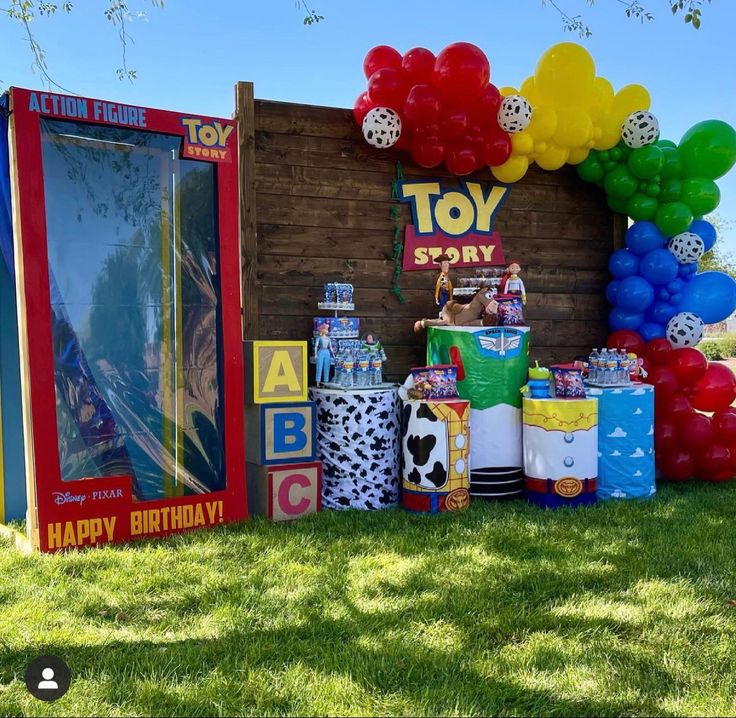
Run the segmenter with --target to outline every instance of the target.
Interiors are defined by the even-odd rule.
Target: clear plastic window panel
[[[179,159],[181,138],[161,134],[58,120],[41,120],[59,456],[63,481],[109,476],[132,475],[134,497],[141,501],[225,489],[218,264],[216,168],[210,163]]]

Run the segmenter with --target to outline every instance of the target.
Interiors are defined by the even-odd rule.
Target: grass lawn
[[[327,513],[288,525],[275,525],[259,518],[246,524],[156,541],[57,556],[24,556],[0,545],[0,715],[401,715],[733,715],[736,711],[736,607],[729,602],[736,597],[736,482],[724,485],[670,484],[650,502],[611,502],[575,511],[546,512],[522,504],[474,504],[466,515],[416,516],[398,510],[381,513]],[[22,679],[27,662],[45,651],[60,655],[72,666],[72,690],[57,703],[45,704],[29,697]]]

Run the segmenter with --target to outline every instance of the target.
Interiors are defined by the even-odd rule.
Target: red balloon
[[[657,452],[665,451],[669,451],[675,448],[677,444],[676,427],[674,423],[666,420],[658,420],[655,422],[654,435],[655,448]]]
[[[696,469],[696,478],[707,481],[721,481],[731,479],[734,475],[732,465],[731,455],[729,449],[720,445],[715,444],[707,446],[704,450],[698,452],[695,457]]]
[[[692,477],[695,471],[695,462],[690,453],[680,449],[675,449],[658,456],[658,466],[665,478],[672,480],[685,480]]]
[[[453,109],[447,112],[440,123],[439,129],[440,135],[443,139],[450,141],[458,139],[466,132],[469,125],[469,118],[468,113],[464,110]]]
[[[381,68],[372,74],[368,82],[368,94],[377,106],[383,106],[391,108],[400,113],[407,95],[408,89],[405,84],[401,71],[393,68]]]
[[[435,63],[432,81],[446,99],[453,101],[472,102],[479,99],[490,78],[490,64],[484,52],[475,45],[465,42],[458,42],[445,47],[438,55]]]
[[[410,49],[404,55],[401,62],[401,66],[410,85],[421,84],[425,84],[431,81],[436,57],[430,50],[420,47]]]
[[[655,401],[661,405],[667,397],[674,394],[677,390],[677,380],[674,374],[667,366],[656,365],[651,368],[645,381],[655,387]]]
[[[706,415],[695,412],[679,423],[677,428],[677,432],[679,441],[684,448],[695,452],[711,445],[713,441],[714,432],[712,423],[710,418]]]
[[[511,141],[508,135],[500,129],[494,132],[490,131],[486,133],[484,139],[482,156],[485,163],[491,166],[498,166],[504,163],[510,157],[512,149]]]
[[[674,349],[669,356],[669,366],[675,374],[681,387],[691,387],[703,377],[707,368],[708,362],[705,356],[697,349],[690,347]]]
[[[368,111],[376,106],[370,98],[367,92],[363,92],[358,97],[355,102],[353,110],[354,118],[359,125],[362,125],[364,118]]]
[[[477,159],[476,155],[472,148],[465,145],[454,145],[448,149],[445,159],[445,164],[448,170],[454,174],[460,176],[466,175],[471,173],[475,170]]]
[[[378,69],[390,68],[398,70],[402,68],[402,57],[400,53],[392,47],[384,45],[379,45],[368,51],[364,59],[363,66],[365,76],[368,80]]]
[[[483,90],[480,97],[474,106],[474,112],[478,115],[482,122],[497,126],[497,114],[503,99],[497,87],[489,83]]]
[[[644,355],[649,359],[652,364],[659,365],[663,365],[668,363],[670,355],[672,351],[672,344],[665,338],[655,338],[646,343],[644,350]]]
[[[406,118],[410,124],[419,125],[424,125],[437,123],[440,117],[441,109],[441,103],[439,95],[434,88],[427,84],[419,84],[413,86],[408,95],[403,108],[402,119]]]
[[[736,443],[736,409],[729,408],[722,411],[715,413],[712,418],[716,441],[721,444],[728,445]]]
[[[404,128],[403,127],[399,138],[396,142],[392,147],[393,149],[411,151],[412,144],[412,140],[411,133]]]
[[[445,149],[443,144],[436,138],[427,138],[417,137],[412,146],[412,156],[415,162],[419,165],[426,168],[431,168],[436,167],[441,164],[444,158]]]
[[[608,348],[614,348],[620,350],[625,348],[628,352],[632,352],[640,356],[644,356],[645,343],[642,337],[636,331],[625,329],[621,329],[614,332],[609,336],[605,346]]]
[[[689,400],[683,394],[677,393],[668,397],[657,405],[656,424],[659,424],[661,418],[674,424],[678,425],[693,414],[693,409]]]
[[[693,407],[702,411],[717,412],[728,408],[736,399],[736,378],[731,370],[725,365],[714,362],[709,362],[704,376],[694,385],[691,399]]]

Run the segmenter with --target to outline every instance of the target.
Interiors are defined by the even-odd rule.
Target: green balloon
[[[661,191],[661,188],[659,184],[654,182],[647,185],[646,194],[650,197],[658,197]]]
[[[719,120],[706,120],[695,125],[684,134],[679,146],[686,174],[691,177],[703,177],[709,179],[716,179],[726,174],[736,162],[736,130],[727,123]]]
[[[659,202],[654,198],[641,193],[636,193],[626,202],[626,212],[630,218],[636,221],[645,220],[650,220],[654,218],[659,206]]]
[[[635,177],[631,174],[626,166],[622,164],[618,166],[606,175],[604,184],[607,194],[611,197],[622,199],[627,199],[636,192],[638,183]]]
[[[682,186],[681,201],[690,207],[694,215],[705,215],[715,210],[719,203],[720,199],[720,191],[716,183],[712,180],[701,178],[690,178],[682,181]]]
[[[660,173],[664,164],[664,155],[661,149],[654,145],[650,145],[633,150],[628,159],[628,166],[633,175],[642,179],[651,179]]]
[[[597,182],[603,179],[605,174],[602,166],[598,160],[589,155],[588,158],[578,165],[577,170],[578,176],[585,181],[590,182]]]
[[[619,150],[621,158],[625,161],[627,160],[633,150],[625,144],[624,140],[620,140],[615,149]]]
[[[605,162],[604,162],[603,166],[606,173],[610,173],[611,172],[619,166],[619,163],[609,160]]]
[[[613,197],[609,195],[607,201],[609,206],[613,211],[624,215],[628,214],[627,205],[627,200],[625,199]]]
[[[638,183],[638,190],[643,193],[645,193],[647,189],[649,183],[647,181],[643,180]]]
[[[613,147],[609,152],[610,160],[619,162],[622,158],[622,154],[620,149]]]
[[[661,185],[661,191],[659,196],[660,202],[672,202],[680,199],[682,190],[682,182],[678,179],[664,179]]]
[[[611,159],[610,156],[610,152],[607,150],[600,152],[600,161],[604,163],[609,161]]]
[[[663,178],[677,178],[681,177],[683,170],[683,166],[681,157],[679,151],[676,147],[670,147],[669,146],[661,148],[664,157],[664,161],[661,173]]]
[[[671,140],[663,139],[659,139],[655,144],[661,148],[676,148],[677,146],[675,142]]]
[[[667,237],[671,237],[681,233],[687,231],[693,220],[693,213],[687,205],[680,201],[676,201],[660,205],[655,216],[655,223],[662,233]]]

